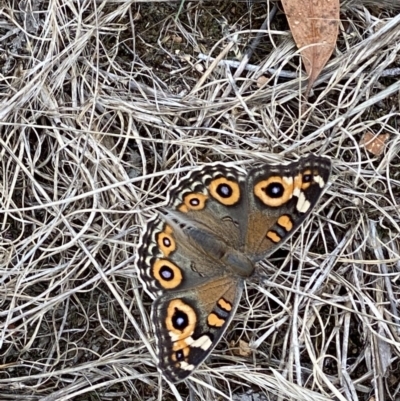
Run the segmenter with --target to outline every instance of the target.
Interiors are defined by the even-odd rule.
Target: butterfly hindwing
[[[224,243],[216,241],[214,237],[205,231],[200,230],[192,226],[183,226],[167,216],[159,214],[147,222],[147,228],[138,249],[137,265],[140,273],[139,277],[147,293],[154,299],[162,295],[166,292],[179,291],[194,287],[204,282],[205,278],[210,280],[215,276],[219,276],[226,272],[227,265],[224,267],[216,254],[223,252]],[[213,248],[214,252],[207,251],[207,243]],[[218,244],[222,248],[219,253],[216,248]]]
[[[189,291],[180,291],[166,294],[155,301],[152,310],[152,319],[154,326],[159,358],[158,367],[165,377],[172,382],[178,382],[183,380],[193,372],[208,356],[226,330],[236,311],[243,287],[243,279],[226,276],[213,279],[195,287]]]

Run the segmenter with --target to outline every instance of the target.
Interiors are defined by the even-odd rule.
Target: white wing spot
[[[325,183],[322,177],[318,175],[317,175],[313,177],[315,182],[319,184],[320,188],[323,188],[325,184]]]
[[[190,364],[189,364],[186,362],[182,361],[181,363],[180,361],[180,368],[184,370],[192,370],[194,369],[194,365]]]
[[[293,196],[297,197],[298,199],[300,195],[300,192],[301,194],[300,188],[295,188],[293,192]]]
[[[202,336],[190,344],[191,347],[195,347],[200,348],[205,351],[209,349],[212,346],[212,342],[209,337],[210,336],[204,335]]]
[[[296,207],[297,210],[302,213],[306,213],[310,207],[311,205],[309,201],[305,198],[304,192],[300,192],[299,196],[298,197],[298,201]]]

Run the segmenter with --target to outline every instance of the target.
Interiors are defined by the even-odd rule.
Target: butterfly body
[[[272,253],[294,233],[309,214],[319,198],[329,178],[331,164],[328,158],[311,155],[288,165],[266,165],[253,169],[247,174],[240,169],[217,163],[193,171],[170,190],[168,204],[164,213],[157,214],[147,223],[138,248],[137,265],[140,279],[149,295],[155,300],[152,307],[152,316],[159,360],[158,366],[163,375],[172,382],[178,382],[188,377],[204,360],[219,341],[232,319],[239,303],[245,280],[254,273],[256,263]]]

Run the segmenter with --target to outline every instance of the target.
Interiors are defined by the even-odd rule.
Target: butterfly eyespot
[[[212,197],[224,205],[228,206],[232,206],[239,202],[241,194],[240,189],[238,182],[222,177],[212,180],[209,186],[209,190]]]
[[[264,190],[264,191],[269,197],[274,198],[281,198],[284,193],[284,187],[281,183],[277,182],[276,182],[269,184]]]
[[[259,181],[254,187],[254,193],[257,198],[264,204],[271,207],[280,207],[291,199],[293,195],[293,179],[290,177],[273,176],[265,180]]]
[[[295,184],[296,188],[298,188],[304,191],[304,190],[308,189],[313,182],[314,180],[313,172],[309,169],[307,169],[307,170],[295,177]]]
[[[176,244],[174,239],[173,238],[172,233],[172,229],[170,226],[166,225],[163,231],[157,234],[157,243],[161,252],[162,252],[164,256],[167,256],[176,249]]]
[[[176,345],[175,350],[179,350],[184,348],[189,345],[185,340],[193,334],[197,321],[196,313],[192,307],[184,302],[180,299],[175,299],[170,301],[167,307],[167,315],[165,323],[171,339]]]
[[[227,198],[231,197],[233,192],[232,188],[228,185],[224,184],[219,184],[216,190],[217,194],[223,198]]]
[[[188,315],[182,311],[178,309],[177,308],[171,320],[174,327],[177,330],[183,331],[188,325],[189,323],[188,319]]]
[[[170,261],[166,259],[157,259],[154,263],[152,268],[152,272],[153,276],[157,281],[162,288],[167,289],[173,289],[177,287],[182,283],[183,277],[180,269],[175,264]]]
[[[164,280],[169,281],[173,279],[174,278],[174,274],[172,269],[168,266],[165,266],[165,265],[160,268],[160,275]]]
[[[208,196],[201,193],[189,193],[183,197],[183,201],[181,205],[179,207],[178,205],[178,210],[182,212],[187,213],[190,211],[199,211],[204,209],[206,205],[206,202],[208,198]]]
[[[180,350],[175,353],[176,361],[181,361],[185,359],[185,356],[183,350]]]
[[[173,344],[173,352],[171,355],[171,360],[175,362],[180,362],[186,360],[189,355],[190,351],[190,349],[188,345],[185,340],[181,340]],[[179,347],[183,347],[184,348],[179,348]]]

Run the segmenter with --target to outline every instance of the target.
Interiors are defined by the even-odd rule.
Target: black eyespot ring
[[[281,183],[277,182],[274,182],[270,184],[264,189],[265,194],[271,198],[279,198],[283,196],[285,190],[283,185]]]
[[[219,184],[216,190],[217,194],[222,198],[229,198],[231,197],[233,193],[233,189],[228,185],[224,183],[223,184]]]
[[[175,354],[176,358],[177,361],[181,361],[184,360],[184,354],[182,350],[178,350]]]
[[[198,206],[200,204],[200,200],[197,198],[191,198],[189,202],[191,206]]]
[[[163,280],[168,281],[170,281],[174,279],[174,273],[172,269],[168,266],[165,265],[161,267],[159,273]]]
[[[189,322],[188,315],[182,311],[176,308],[173,316],[172,317],[172,323],[175,329],[182,331],[183,330],[188,326]]]

